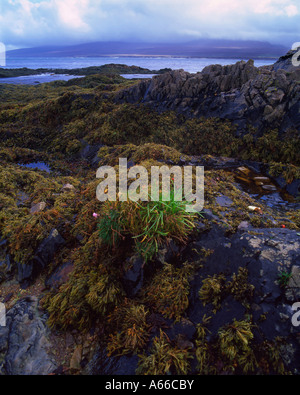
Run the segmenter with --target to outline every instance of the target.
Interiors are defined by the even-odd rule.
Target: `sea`
[[[207,66],[213,64],[227,65],[234,64],[239,60],[243,60],[247,61],[248,59],[193,58],[185,57],[169,57],[163,56],[159,57],[143,56],[124,56],[120,57],[110,56],[108,57],[32,57],[20,58],[8,57],[4,68],[22,68],[37,69],[41,68],[52,69],[68,69],[83,68],[93,66],[99,66],[107,64],[122,64],[130,66],[137,66],[151,70],[158,70],[168,68],[175,70],[182,69],[191,73],[196,73],[201,71]],[[52,75],[51,73],[46,73],[41,75],[0,79],[0,83],[27,84],[36,84],[58,80],[66,80],[79,77],[61,74]],[[255,67],[274,64],[275,60],[265,59],[254,60]],[[133,75],[122,75],[126,78],[150,78],[152,75]]]

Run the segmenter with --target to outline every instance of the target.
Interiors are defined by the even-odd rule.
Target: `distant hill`
[[[203,39],[182,43],[137,43],[115,42],[98,42],[81,44],[69,46],[53,46],[30,48],[7,51],[7,57],[71,57],[82,56],[86,57],[109,56],[173,56],[216,58],[251,59],[277,59],[286,53],[289,48],[279,45],[274,45],[267,42],[250,41],[217,40],[215,39]]]

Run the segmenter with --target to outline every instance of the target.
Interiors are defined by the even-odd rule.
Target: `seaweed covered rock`
[[[7,240],[3,239],[0,239],[0,283],[7,280],[13,275],[15,268],[14,262],[13,261],[7,250],[8,244]]]
[[[292,323],[293,310],[292,305],[297,302],[300,290],[299,274],[300,268],[300,238],[296,231],[285,229],[261,229],[249,230],[235,234],[228,238],[220,228],[215,229],[187,248],[191,250],[207,248],[213,251],[203,268],[198,273],[191,284],[190,303],[188,314],[190,320],[198,326],[206,316],[211,316],[211,320],[208,326],[210,341],[218,336],[220,328],[230,324],[235,320],[242,320],[245,316],[252,317],[250,321],[253,326],[253,334],[256,342],[264,341],[269,342],[281,339],[282,345],[280,352],[283,360],[286,356],[286,350],[289,349],[287,367],[292,372],[300,372],[299,358],[300,348],[297,340],[298,330]]]
[[[0,328],[0,375],[46,375],[51,373],[57,367],[53,357],[49,353],[51,346],[47,337],[49,333],[46,323],[46,318],[42,312],[38,310],[38,300],[33,297],[28,297],[17,302],[7,313],[6,320],[6,327]]]
[[[189,117],[216,117],[229,120],[237,124],[239,132],[246,132],[249,123],[261,132],[267,127],[278,128],[281,133],[293,128],[298,129],[300,125],[299,110],[300,87],[298,80],[295,76],[276,66],[274,69],[266,67],[255,68],[253,60],[247,62],[241,61],[229,66],[213,65],[206,67],[201,73],[191,74],[181,70],[174,71],[155,77],[150,81],[144,81],[134,86],[121,91],[116,96],[116,101],[122,103],[141,103],[146,104],[160,111],[174,110]]]
[[[124,271],[123,282],[124,288],[128,296],[133,297],[140,291],[143,285],[144,275],[144,269],[145,261],[137,254],[132,257],[127,259],[125,264]]]
[[[84,370],[84,374],[89,375],[135,375],[138,363],[138,355],[129,356],[125,355],[121,356],[112,356],[108,357],[106,349],[99,346],[98,348]]]
[[[30,262],[25,264],[23,263],[18,264],[18,281],[21,283],[31,280],[38,274],[50,263],[58,249],[66,242],[55,228],[50,233],[48,237],[42,241],[35,254],[33,258]]]

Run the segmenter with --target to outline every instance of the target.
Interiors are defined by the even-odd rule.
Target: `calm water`
[[[12,84],[19,85],[37,85],[41,83],[56,81],[58,80],[67,81],[74,78],[78,78],[78,76],[76,76],[60,74],[55,75],[51,74],[39,74],[41,75],[21,76],[20,77],[4,78],[0,79],[0,83]]]
[[[23,164],[19,163],[20,166],[35,170],[37,169],[40,170],[47,171],[45,172],[50,173],[51,171],[50,167],[44,162],[31,162],[33,163]]]
[[[42,57],[12,58],[8,57],[6,68],[19,68],[26,67],[32,69],[42,68],[61,69],[65,69],[82,68],[92,66],[99,66],[112,63],[117,64],[124,64],[130,66],[134,65],[152,70],[157,70],[165,68],[170,68],[174,70],[179,69],[183,69],[188,72],[193,73],[199,72],[205,67],[211,64],[218,64],[225,65],[237,63],[237,59],[182,58],[164,57],[82,57],[68,57],[48,58]],[[275,60],[256,60],[254,65],[258,66],[274,64]]]

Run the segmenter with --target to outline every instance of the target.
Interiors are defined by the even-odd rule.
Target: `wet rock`
[[[31,280],[33,272],[33,263],[28,264],[20,263],[17,262],[17,269],[18,273],[17,277],[19,282],[22,286],[24,288],[26,288],[29,284],[29,280]]]
[[[68,183],[64,185],[63,186],[61,190],[62,192],[66,192],[75,191],[75,187],[71,184]]]
[[[286,288],[285,295],[287,299],[288,300],[292,302],[299,300],[300,296],[300,265],[298,266],[293,266],[290,273],[291,277]]]
[[[238,166],[237,170],[242,173],[246,175],[247,176],[248,176],[250,172],[249,169],[243,166],[239,167]]]
[[[159,248],[157,256],[158,261],[163,265],[165,263],[172,263],[173,260],[177,257],[180,252],[180,247],[173,241],[175,240],[169,240],[166,244]]]
[[[285,189],[287,193],[294,197],[298,196],[300,192],[300,179],[295,179],[291,182],[287,182],[287,181],[282,175],[274,177],[270,172],[270,169],[268,165],[266,167],[266,174],[270,176],[280,187],[280,188]],[[288,170],[287,167],[283,166],[282,171],[283,172]]]
[[[32,260],[27,264],[17,264],[18,272],[18,281],[22,284],[25,280],[27,281],[31,280],[37,276],[52,260],[55,254],[58,250],[65,242],[65,241],[56,229],[53,229],[50,233],[48,237],[42,241],[35,254]]]
[[[272,185],[262,185],[262,189],[269,191],[277,191],[277,190],[276,186]]]
[[[184,258],[192,259],[192,255],[188,253],[188,249],[200,251],[204,248],[212,251],[205,264],[194,277],[190,284],[189,307],[187,313],[188,319],[195,325],[202,322],[204,315],[213,317],[208,327],[210,334],[208,339],[213,339],[220,327],[229,323],[234,319],[241,320],[245,319],[246,312],[252,316],[253,324],[256,325],[255,334],[259,339],[273,340],[279,336],[288,341],[292,346],[291,358],[288,366],[293,370],[300,372],[300,363],[296,356],[300,354],[300,347],[297,337],[298,329],[293,327],[291,320],[293,314],[292,305],[300,299],[300,240],[296,230],[284,229],[246,229],[228,237],[220,225],[214,226],[210,232],[202,233],[197,241],[192,243],[186,249]],[[237,273],[240,267],[247,268],[248,274],[247,282],[254,287],[252,296],[250,300],[250,310],[246,311],[242,303],[230,294],[225,296],[216,312],[212,314],[213,305],[209,303],[204,306],[199,297],[199,292],[205,279],[209,276],[223,274],[227,282],[231,280],[233,273]],[[279,278],[282,271],[292,274],[287,287],[280,286]]]
[[[294,55],[295,55],[297,51],[295,50],[290,50],[287,54],[279,58],[277,62],[273,65],[274,70],[277,71],[281,69],[286,71],[288,72],[292,72],[297,70],[297,67],[294,66],[292,62],[292,59]]]
[[[222,157],[218,157],[211,155],[202,155],[198,156],[194,156],[187,164],[190,166],[202,166],[206,168],[204,169],[229,169],[236,168],[241,165],[241,163],[238,159],[232,158]],[[181,161],[180,160],[179,164],[183,162]]]
[[[7,248],[7,241],[1,238],[0,243],[0,283],[9,279],[13,276],[15,269],[15,265],[11,257],[8,253]]]
[[[58,289],[60,286],[68,281],[70,275],[74,269],[74,266],[72,262],[67,262],[59,266],[48,276],[47,277],[45,281],[45,286],[52,289]]]
[[[83,373],[87,375],[131,375],[131,376],[135,375],[136,370],[138,366],[138,361],[139,359],[137,355],[129,356],[120,356],[122,357],[112,356],[108,357],[106,349],[99,346],[95,352],[93,356],[86,366]]]
[[[169,329],[165,331],[168,336],[171,340],[176,339],[179,335],[189,340],[193,340],[194,337],[196,333],[196,328],[194,324],[190,320],[186,319],[182,319],[180,322],[176,322],[171,325],[170,329]]]
[[[17,194],[16,199],[17,197],[16,203],[18,207],[22,206],[26,206],[26,205],[30,198],[29,195],[22,191],[19,191]]]
[[[196,74],[190,74],[182,70],[171,71],[155,77],[148,81],[143,81],[116,94],[115,102],[144,103],[159,111],[172,110],[182,113],[188,117],[215,117],[230,120],[237,125],[239,134],[246,132],[249,123],[261,132],[267,128],[278,128],[281,133],[289,129],[298,129],[300,125],[299,111],[300,103],[300,88],[296,76],[290,75],[284,70],[279,70],[278,63],[272,71],[267,68],[256,68],[251,60],[247,62],[242,61],[230,66],[210,65],[201,72]]]
[[[0,328],[0,374],[5,375],[46,375],[52,372],[57,367],[53,357],[50,355],[51,345],[48,339],[49,330],[46,324],[46,318],[38,308],[38,302],[36,298],[32,297],[28,297],[19,301],[7,312],[6,319],[6,327]]]
[[[85,145],[83,149],[81,150],[80,155],[81,159],[83,159],[87,161],[91,164],[92,167],[97,167],[100,160],[100,159],[97,154],[100,148],[104,146],[100,144],[96,145],[85,144]]]
[[[293,181],[290,184],[286,184],[286,191],[291,195],[295,197],[298,197],[300,193],[300,180],[298,179]]]
[[[267,177],[260,176],[252,178],[255,180],[253,181],[260,181],[264,183],[265,182],[270,182],[270,179]]]
[[[219,217],[218,216],[213,214],[211,210],[204,208],[204,211],[203,209],[202,214],[204,218],[210,220],[214,220],[219,221]]]
[[[40,202],[31,207],[30,214],[34,214],[42,211],[46,208],[46,203],[44,202]]]
[[[131,160],[130,159],[127,163],[127,169],[131,169],[130,168],[135,166],[135,162]]]
[[[139,292],[143,285],[144,275],[144,266],[145,262],[139,255],[135,255],[132,257],[127,259],[124,266],[123,285],[127,295],[133,297]]]
[[[248,230],[252,227],[250,223],[247,221],[242,221],[239,225],[237,229],[238,229],[238,231],[242,232]]]
[[[216,203],[222,207],[228,207],[232,206],[233,202],[231,199],[223,195],[216,197]]]

